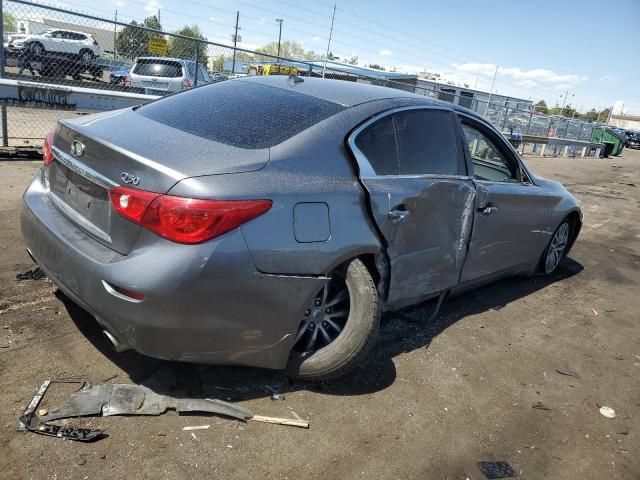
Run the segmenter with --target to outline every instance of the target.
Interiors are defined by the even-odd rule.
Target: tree
[[[207,49],[206,38],[202,33],[199,27],[195,24],[191,26],[186,26],[179,30],[172,33],[183,36],[192,38],[195,40],[189,40],[184,38],[170,37],[168,47],[168,55],[172,57],[195,60],[196,56],[196,48],[199,62],[207,67]],[[197,43],[196,39],[203,41]]]
[[[150,16],[145,19],[142,24],[133,21],[119,32],[115,44],[115,49],[121,56],[132,59],[137,56],[148,55],[148,48],[149,38],[161,36],[161,32],[162,28],[156,16]],[[156,30],[160,33],[155,33],[138,27],[144,27]]]
[[[548,114],[549,110],[545,101],[543,100],[539,100],[534,106],[535,113],[536,112],[544,114]]]
[[[385,71],[385,68],[382,66],[378,64],[369,64],[368,66],[369,68],[378,70]]]
[[[221,54],[219,55],[211,58],[211,64],[210,66],[212,71],[216,72],[220,72],[223,71],[224,66],[225,56]]]
[[[353,65],[357,65],[358,63],[358,57],[359,56],[355,55],[348,60],[347,61],[348,64]]]
[[[16,32],[16,23],[15,18],[13,14],[9,12],[3,12],[3,30],[5,33],[10,32]]]
[[[302,60],[308,60],[315,59],[317,54],[312,50],[306,51],[299,42],[291,41],[282,41],[280,45],[280,58],[286,58]],[[274,41],[256,50],[256,52],[262,53],[274,56],[277,56],[278,52],[278,42]]]

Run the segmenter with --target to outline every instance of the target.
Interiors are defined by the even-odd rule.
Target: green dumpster
[[[604,143],[604,155],[605,158],[611,155],[616,156],[620,154],[624,147],[624,143],[625,139],[623,135],[609,128],[594,128],[592,136],[592,142],[597,143]]]

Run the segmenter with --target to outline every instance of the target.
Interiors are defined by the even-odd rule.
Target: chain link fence
[[[513,108],[501,95],[499,101],[474,97],[468,93],[456,95],[448,85],[421,87],[417,76],[370,70],[323,60],[313,61],[284,58],[208,41],[204,38],[190,37],[162,31],[155,17],[148,17],[144,23],[126,23],[22,0],[2,0],[4,69],[0,69],[2,78],[62,86],[153,95],[165,95],[207,83],[214,83],[238,76],[255,75],[291,74],[336,79],[390,87],[465,106],[485,117],[503,132],[518,132],[522,134],[576,140],[590,141],[595,127],[591,123],[560,117],[544,115],[534,112],[531,102],[524,108]],[[85,113],[74,110],[57,110],[46,104],[36,109],[31,101],[29,108],[4,101],[2,120],[3,146],[38,145],[59,118]]]

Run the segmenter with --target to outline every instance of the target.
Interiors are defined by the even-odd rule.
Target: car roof
[[[74,33],[82,34],[84,35],[91,36],[91,34],[86,32],[78,31],[71,30],[63,28],[58,28],[52,27],[45,30],[47,31],[41,32],[44,33],[56,31],[60,31]]]
[[[397,89],[341,80],[324,79],[311,77],[296,77],[304,81],[296,83],[290,81],[288,76],[280,75],[271,75],[267,76],[248,76],[230,81],[239,81],[252,82],[276,88],[291,90],[348,107],[354,106],[368,102],[386,99],[403,98],[415,99],[416,103],[425,104],[423,103],[444,104],[451,108],[451,104],[430,99],[423,96]]]
[[[191,60],[172,57],[150,56],[141,56],[136,59],[139,60],[150,60],[169,61],[181,63],[185,64],[190,63],[195,63],[195,61]]]

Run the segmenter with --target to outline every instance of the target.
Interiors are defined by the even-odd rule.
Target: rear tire
[[[299,339],[292,352],[288,368],[289,373],[301,379],[312,381],[322,381],[340,377],[351,370],[368,355],[375,342],[378,329],[380,312],[378,294],[375,284],[367,268],[361,260],[355,258],[341,271],[335,272],[330,282],[337,282],[346,289],[348,298],[342,301],[343,308],[348,308],[348,315],[338,335],[329,343],[313,351],[305,351],[311,343],[311,335],[313,323],[314,305],[316,311],[320,309],[325,310],[325,305],[318,301],[327,301],[327,295],[321,291],[305,314],[305,319],[301,325],[298,335]],[[336,298],[346,296],[338,290]],[[330,325],[326,330],[333,330]],[[330,297],[327,305],[332,303]],[[314,319],[323,323],[321,319]]]

